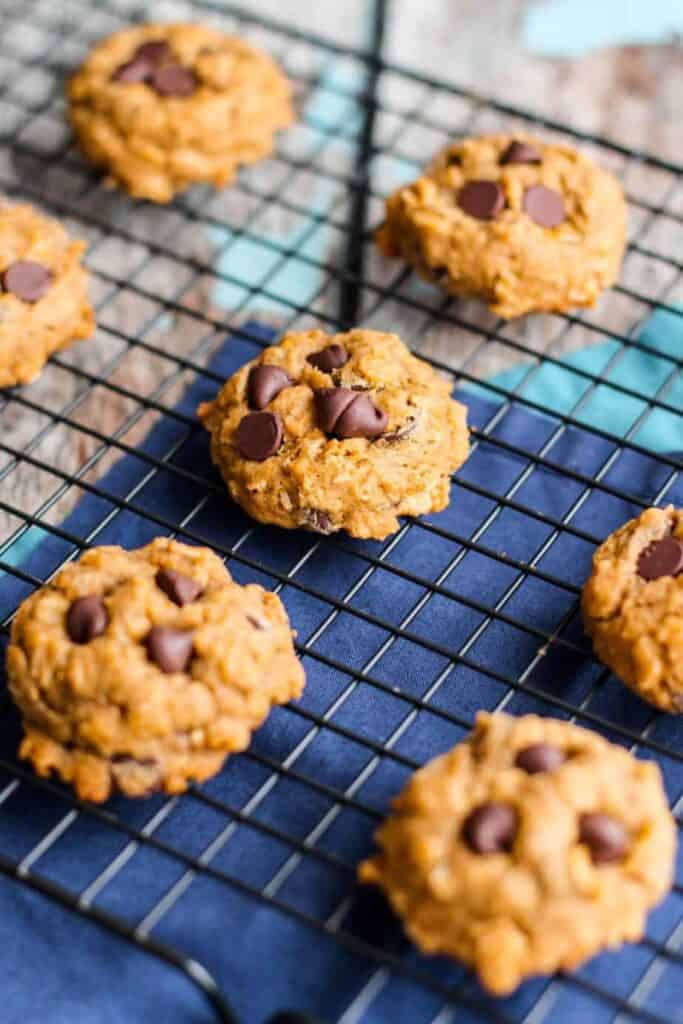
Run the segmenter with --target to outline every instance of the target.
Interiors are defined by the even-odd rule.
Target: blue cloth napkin
[[[289,582],[280,590],[301,644],[348,669],[334,669],[310,653],[304,657],[308,683],[298,709],[276,708],[252,742],[258,758],[241,754],[200,790],[214,801],[248,812],[260,825],[303,839],[325,818],[314,844],[324,854],[292,860],[292,846],[269,833],[242,825],[225,834],[230,816],[189,794],[157,822],[165,798],[110,801],[118,818],[195,858],[215,842],[211,867],[256,889],[268,888],[275,902],[320,921],[340,921],[343,931],[386,949],[440,984],[458,986],[471,1007],[457,1012],[457,1021],[486,1020],[495,1009],[520,1022],[544,992],[552,1022],[612,1020],[615,1008],[568,981],[534,980],[509,999],[495,1002],[458,965],[418,957],[374,891],[356,891],[350,866],[369,853],[378,818],[347,802],[336,814],[326,786],[342,792],[364,773],[352,795],[381,814],[410,774],[412,761],[422,763],[461,739],[478,708],[495,708],[507,696],[507,711],[567,715],[566,704],[585,704],[585,711],[610,725],[603,730],[620,743],[649,724],[652,741],[680,752],[683,730],[680,720],[656,715],[590,659],[575,611],[575,592],[528,574],[502,607],[511,621],[496,619],[484,628],[429,699],[435,711],[421,710],[402,732],[399,728],[414,707],[399,695],[420,699],[444,673],[450,659],[487,619],[483,609],[495,605],[518,577],[513,560],[528,561],[553,534],[552,526],[522,512],[524,506],[558,519],[567,513],[585,488],[563,470],[591,478],[614,452],[615,444],[581,428],[562,429],[545,457],[559,469],[537,467],[506,444],[535,453],[558,431],[559,423],[517,404],[506,410],[492,432],[502,445],[481,441],[454,482],[450,508],[426,521],[452,534],[446,537],[417,523],[386,544],[323,539],[292,580],[341,600],[369,569],[363,554],[382,554],[385,562],[357,588],[329,626],[315,635],[333,608]],[[407,977],[376,975],[377,965],[294,918],[204,873],[189,880],[179,860],[141,844],[94,898],[94,905],[137,924],[182,878],[186,886],[151,931],[153,936],[199,959],[215,977],[243,1024],[260,1024],[279,1008],[293,1007],[335,1022],[363,988],[374,996],[356,1019],[369,1024],[429,1024],[443,1000]],[[8,879],[0,879],[0,930],[3,952],[3,1024],[132,1024],[204,1024],[216,1018],[196,989],[173,969]],[[536,564],[541,572],[579,585],[585,577],[593,548],[590,537],[602,537],[640,509],[630,497],[650,502],[670,475],[670,468],[655,458],[624,450],[602,479],[611,492],[593,489],[571,519],[576,532],[563,531]],[[186,525],[194,541],[228,547],[253,527],[229,567],[236,579],[272,587],[298,564],[313,537],[254,525],[221,493],[215,492]],[[131,509],[120,511],[105,498],[87,494],[61,528],[83,538],[113,512],[93,541],[135,547],[165,531],[144,515],[145,511],[178,525],[208,492],[168,471],[159,471],[135,493]],[[31,867],[75,893],[85,889],[127,845],[126,836],[82,813]],[[69,804],[24,782],[0,803],[0,855],[15,864],[63,819]],[[172,463],[215,481],[205,433],[166,416],[152,430],[141,449],[158,457],[177,444]],[[579,975],[616,995],[628,995],[653,960],[652,951],[640,945],[594,959]],[[437,581],[496,505],[478,489],[500,495],[529,467],[512,507],[504,507],[434,595],[419,609],[393,644],[386,629],[359,615],[379,616],[397,627],[427,593],[419,580]],[[668,1020],[681,1020],[681,969],[664,963],[642,995],[644,1007]],[[213,360],[212,370],[226,377],[270,339],[270,331],[251,323],[248,334],[232,336]],[[122,498],[144,480],[150,465],[126,455],[98,483],[103,492]],[[21,567],[44,579],[73,549],[68,541],[46,534]],[[647,934],[664,941],[681,917],[680,897],[672,896],[651,915]],[[537,631],[556,630],[569,646],[553,645],[524,678],[524,688],[513,692],[503,680],[526,672],[542,642]],[[500,405],[477,391],[462,391],[473,425],[483,427]],[[7,616],[31,588],[8,572],[0,587],[0,611]],[[216,382],[200,376],[178,406],[187,415],[216,391]],[[673,758],[659,756],[672,804],[683,789],[683,766]],[[11,763],[20,733],[13,711],[1,719],[3,756]],[[313,730],[308,713],[322,714],[337,703],[331,722],[344,731]],[[293,771],[268,788],[268,759],[280,763],[290,758]],[[377,745],[390,740],[396,756],[378,759],[349,732]],[[373,660],[369,674],[387,688],[353,684],[352,673]],[[678,480],[666,497],[683,505],[683,485]],[[0,763],[0,795],[12,778]],[[318,789],[296,780],[297,773],[320,784]],[[509,562],[496,561],[489,552],[503,552]]]

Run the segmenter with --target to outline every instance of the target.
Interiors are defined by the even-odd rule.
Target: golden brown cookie
[[[233,581],[219,558],[208,549],[187,546],[169,539],[158,539],[134,552],[108,546],[90,550],[22,604],[14,618],[7,658],[9,689],[22,714],[25,736],[19,752],[44,776],[53,771],[72,784],[80,798],[101,802],[117,789],[130,796],[143,796],[162,788],[168,793],[183,792],[191,780],[202,781],[217,773],[229,753],[244,750],[272,706],[300,696],[305,673],[294,652],[288,619],[279,598],[256,585],[240,586]]]
[[[453,294],[481,298],[498,315],[507,319],[535,311],[565,311],[578,306],[593,306],[604,289],[616,281],[625,245],[626,205],[618,180],[569,146],[543,143],[530,137],[500,135],[462,140],[447,147],[421,178],[393,193],[386,202],[386,220],[377,233],[377,243],[386,257],[406,259],[425,280],[437,283]]]
[[[583,589],[582,608],[586,630],[592,637],[596,655],[643,699],[668,712],[681,713],[683,709],[683,512],[670,506],[664,509],[651,507],[610,535],[594,554],[592,572]]]
[[[319,331],[291,334],[239,370],[225,385],[215,401],[203,404],[197,412],[211,435],[211,456],[225,479],[232,496],[254,519],[288,528],[300,527],[322,533],[344,530],[356,537],[382,539],[399,528],[398,515],[420,515],[445,508],[450,498],[450,474],[462,464],[469,450],[465,408],[450,397],[451,385],[424,362],[412,355],[396,335],[358,329],[331,337]]]
[[[480,714],[469,738],[416,773],[394,804],[393,812],[376,836],[381,853],[360,865],[360,880],[380,885],[421,951],[452,955],[475,969],[483,985],[496,994],[510,993],[528,976],[573,968],[598,951],[641,938],[647,910],[660,900],[671,885],[677,831],[665,797],[657,765],[637,760],[622,748],[589,731],[566,722],[529,715],[519,719],[502,714]]]
[[[131,195],[163,203],[192,183],[211,183],[219,188],[231,181],[240,165],[252,163],[272,153],[275,132],[289,124],[293,117],[289,82],[269,56],[240,39],[198,24],[147,24],[122,30],[98,44],[68,84],[69,116],[81,149],[87,158],[108,172],[105,184],[123,186]]]
[[[51,354],[72,344],[75,340],[88,338],[94,330],[94,314],[87,295],[88,275],[81,263],[85,242],[70,240],[63,226],[26,204],[12,205],[2,203],[0,207],[0,388],[29,382],[37,376]]]

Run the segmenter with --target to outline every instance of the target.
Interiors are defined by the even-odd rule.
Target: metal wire
[[[427,521],[409,521],[379,550],[338,539],[312,540],[287,570],[248,545],[257,528],[249,527],[233,542],[212,545],[231,565],[266,575],[274,587],[320,602],[321,621],[297,649],[307,662],[336,673],[344,683],[323,712],[295,704],[284,711],[300,723],[300,739],[284,758],[276,759],[256,745],[241,756],[257,766],[265,779],[242,806],[195,786],[184,799],[217,815],[223,824],[199,855],[160,837],[161,826],[174,815],[179,799],[165,800],[140,829],[119,815],[87,804],[9,759],[0,759],[0,771],[9,780],[0,794],[0,807],[35,791],[62,805],[65,813],[19,860],[0,853],[0,871],[177,968],[202,989],[223,1022],[236,1019],[204,965],[156,939],[153,932],[197,879],[210,878],[377,965],[362,988],[349,996],[341,1024],[359,1023],[398,976],[424,987],[435,998],[434,1024],[448,1024],[463,1007],[472,1020],[552,1020],[553,1009],[568,990],[592,1001],[598,1012],[628,1020],[664,1021],[645,1004],[664,971],[682,969],[679,926],[640,945],[649,955],[637,983],[626,993],[616,979],[595,981],[587,972],[549,981],[525,1012],[484,1001],[467,981],[449,985],[426,964],[397,954],[394,942],[367,941],[351,925],[354,862],[324,842],[342,813],[353,813],[373,828],[385,811],[364,794],[369,782],[389,764],[406,774],[421,764],[399,744],[425,715],[459,736],[473,724],[469,706],[441,699],[455,672],[473,671],[496,687],[498,709],[531,697],[543,711],[574,718],[673,766],[683,761],[657,713],[636,721],[616,719],[600,696],[610,676],[596,665],[579,704],[537,683],[536,670],[551,652],[592,662],[576,630],[579,584],[548,558],[561,537],[590,547],[601,539],[580,518],[593,493],[634,510],[666,500],[680,473],[680,456],[652,450],[638,438],[652,413],[683,419],[679,398],[683,358],[654,348],[637,335],[652,309],[676,314],[683,265],[647,237],[653,225],[683,222],[678,194],[680,166],[388,63],[381,55],[384,4],[378,2],[370,51],[340,46],[233,4],[195,3],[197,14],[264,39],[298,86],[303,132],[314,141],[302,154],[291,152],[285,136],[276,149],[282,179],[264,188],[257,174],[243,173],[233,188],[250,212],[225,236],[226,221],[209,190],[196,190],[168,206],[169,233],[152,237],[137,206],[93,204],[100,182],[60,136],[55,146],[36,144],[34,128],[62,125],[63,113],[58,81],[69,68],[54,62],[55,35],[83,53],[98,36],[144,14],[135,4],[103,0],[4,2],[0,7],[0,109],[10,112],[0,148],[23,168],[20,179],[0,161],[0,189],[36,201],[90,235],[89,266],[98,290],[99,331],[118,345],[98,371],[87,369],[69,354],[54,356],[47,371],[70,376],[76,394],[57,409],[27,388],[0,397],[0,416],[36,416],[36,433],[22,445],[0,436],[0,483],[28,466],[50,483],[39,508],[28,511],[3,490],[0,507],[15,523],[0,546],[0,568],[33,589],[45,581],[11,560],[12,548],[33,528],[65,542],[71,558],[92,544],[118,514],[131,512],[164,533],[202,544],[200,512],[224,491],[214,478],[173,460],[198,427],[195,419],[173,406],[174,389],[196,377],[220,386],[222,379],[207,363],[227,329],[260,346],[264,335],[244,319],[264,304],[279,309],[278,330],[313,323],[334,331],[357,321],[391,328],[394,315],[410,319],[414,348],[461,386],[476,385],[497,404],[486,422],[473,429],[473,450],[511,457],[519,471],[498,490],[456,474],[454,487],[486,508],[471,533]],[[557,332],[541,341],[416,285],[406,270],[378,269],[370,254],[373,214],[385,189],[381,161],[421,162],[406,142],[412,128],[453,136],[475,130],[480,117],[493,115],[593,145],[605,159],[619,160],[626,183],[633,167],[664,182],[660,202],[628,192],[642,219],[628,253],[644,261],[660,284],[655,292],[620,284],[613,293],[631,312],[617,316],[609,302],[597,313],[556,316]],[[41,860],[78,820],[122,836],[123,847],[80,892],[41,873]],[[122,878],[126,865],[144,848],[162,853],[182,869],[175,883],[135,923],[101,910],[96,899]],[[253,831],[263,844],[278,843],[288,854],[261,887],[216,860],[242,829]],[[308,862],[345,881],[346,897],[324,916],[304,911],[287,895],[287,879]],[[324,800],[327,809],[303,837],[257,813],[277,787],[285,783]],[[441,667],[419,694],[386,681],[381,662],[401,643],[437,656]],[[306,752],[326,734],[350,744],[363,762],[348,785],[334,783],[307,767]],[[569,603],[552,629],[516,614],[515,597],[529,580],[565,594]],[[548,365],[573,374],[584,388],[573,408],[561,412],[528,395],[526,388]],[[457,646],[420,630],[420,614],[435,600],[455,603],[472,617],[473,626]],[[320,643],[339,621],[374,629],[381,639],[362,665],[325,651]],[[180,520],[146,507],[141,491],[162,473],[202,494]],[[365,690],[391,702],[399,714],[388,736],[377,726],[361,734],[346,726],[344,710]],[[534,643],[530,658],[512,671],[486,660],[479,642],[494,628],[507,628]],[[383,572],[413,588],[416,597],[399,617],[362,606],[367,582]],[[524,518],[544,532],[537,549],[518,556],[501,550],[485,536],[506,514]],[[586,420],[585,409],[604,390],[637,404],[629,430],[620,438]],[[507,583],[494,600],[460,591],[458,569],[473,555],[505,568]],[[109,511],[82,537],[53,521],[61,503],[79,494],[104,500]],[[345,592],[335,594],[313,584],[308,570],[323,549],[355,562],[357,573]],[[526,497],[525,487],[539,468],[572,488],[565,512],[553,516]],[[610,475],[624,452],[648,461],[658,471],[656,492],[650,501]],[[602,460],[589,473],[566,463],[559,443],[571,429],[605,443]],[[451,553],[433,578],[401,563],[406,543],[423,539],[448,545]],[[150,394],[139,394],[118,380],[119,367],[138,352],[161,366],[159,383]],[[566,362],[566,351],[578,331],[591,341],[609,341],[615,348],[598,373]],[[82,440],[88,453],[73,471],[52,464],[40,448],[58,429]],[[550,428],[536,446],[523,445],[500,430],[512,410],[543,414]],[[98,481],[113,454],[134,458],[145,471],[126,494],[114,494]],[[649,354],[666,367],[655,390],[619,379],[620,366],[633,353]],[[196,324],[197,341],[181,354],[150,337],[166,314]],[[175,424],[174,441],[161,453],[142,450],[125,437],[150,418]],[[126,413],[111,434],[82,415],[97,389],[126,404]],[[224,257],[240,242],[258,244],[268,256],[261,278],[245,277]],[[513,387],[485,379],[481,368],[492,346],[525,371]],[[238,294],[228,313],[187,297],[208,276]],[[295,261],[319,279],[304,302],[278,285],[278,275]],[[113,273],[100,253],[112,239],[145,255],[132,274]],[[112,322],[110,312],[124,298],[148,304],[151,311],[134,331]],[[304,222],[293,243],[266,236],[258,224],[268,214]],[[225,233],[210,259],[184,250],[184,230]],[[182,284],[162,294],[143,277],[160,260],[172,260]],[[322,123],[304,102],[321,89],[340,100],[340,117]],[[306,245],[320,229],[341,236],[341,258],[319,256]],[[325,185],[327,201],[311,211],[297,184],[303,172]],[[439,120],[426,98],[458,97],[464,111],[459,122]],[[12,86],[34,71],[48,78],[44,96],[35,102]],[[45,45],[26,53],[8,46],[22,28],[44,33]],[[463,356],[430,344],[444,328],[456,334]],[[387,80],[413,89],[408,106],[387,99]],[[341,61],[351,62],[358,74],[350,85],[328,74]],[[347,169],[330,159],[330,146],[348,147]],[[54,169],[74,180],[72,192],[50,182]],[[2,77],[3,60],[12,61],[14,75]],[[394,126],[376,142],[384,118]],[[11,614],[0,626],[6,637]]]

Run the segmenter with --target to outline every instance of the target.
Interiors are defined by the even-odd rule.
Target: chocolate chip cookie
[[[122,186],[133,196],[164,203],[192,183],[210,183],[220,188],[232,180],[239,166],[260,160],[272,151],[275,132],[292,122],[291,88],[285,76],[269,57],[243,40],[197,24],[149,24],[125,29],[98,44],[70,82],[68,92],[70,121],[84,155],[109,173],[104,184]]]
[[[575,968],[592,954],[642,937],[646,911],[660,900],[671,886],[676,837],[675,823],[667,805],[657,765],[637,760],[624,749],[568,722],[531,716],[516,718],[502,714],[480,714],[469,738],[416,773],[394,804],[393,812],[376,836],[381,853],[360,866],[360,880],[380,885],[421,951],[452,955],[475,969],[483,985],[499,996],[513,991],[527,976]]]
[[[453,294],[481,298],[498,317],[511,318],[535,311],[565,311],[577,306],[593,306],[602,291],[617,279],[625,244],[626,207],[622,189],[614,177],[568,146],[544,143],[531,138],[501,135],[462,140],[447,147],[422,177],[392,194],[386,202],[386,220],[377,233],[377,243],[386,257],[406,259],[426,281],[437,283]]]
[[[645,700],[665,711],[676,713],[683,711],[683,511],[670,508],[650,508],[609,536],[594,554],[591,574],[583,589],[582,608],[586,630],[592,637],[596,655]]]
[[[0,203],[0,388],[29,382],[37,376],[51,354],[72,344],[75,340],[88,338],[94,331],[94,314],[87,295],[87,273],[82,265],[82,256],[86,246],[84,242],[71,240],[61,225],[26,204],[13,205]]]
[[[465,408],[450,397],[450,385],[426,363],[412,355],[396,335],[360,329],[330,337],[319,331],[291,334],[233,375],[213,402],[203,404],[197,412],[211,435],[211,451],[233,497],[254,519],[288,528],[302,527],[325,535],[343,529],[355,537],[382,539],[399,528],[398,515],[417,515],[444,509],[450,498],[450,475],[465,459],[469,448]]]
[[[19,751],[42,776],[54,771],[84,799],[102,802],[116,789],[132,797],[162,789],[169,793],[183,792],[191,780],[202,781],[219,771],[228,753],[244,750],[272,706],[300,696],[305,674],[294,652],[288,619],[279,598],[256,585],[236,585],[218,557],[207,549],[187,546],[168,539],[158,539],[143,548],[129,552],[117,547],[94,548],[61,570],[53,580],[22,603],[13,622],[7,660],[9,689],[22,714],[25,737]]]

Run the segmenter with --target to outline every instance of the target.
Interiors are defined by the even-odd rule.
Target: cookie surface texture
[[[382,539],[399,528],[398,515],[419,515],[444,509],[450,498],[450,475],[467,458],[468,442],[465,407],[450,397],[451,385],[426,363],[412,355],[397,336],[359,329],[330,337],[320,331],[290,334],[239,370],[224,386],[215,401],[200,406],[199,415],[211,436],[211,452],[234,500],[257,521],[329,534],[342,529],[355,537]]]
[[[596,655],[642,698],[660,709],[672,713],[683,713],[683,512],[672,507],[647,509],[637,518],[628,522],[607,538],[594,554],[591,574],[585,585],[582,596],[582,609],[586,631],[591,635]]]
[[[252,163],[272,153],[275,132],[289,124],[293,118],[290,83],[269,56],[240,39],[198,24],[150,24],[124,29],[97,45],[71,80],[68,88],[69,116],[80,147],[87,159],[107,172],[106,184],[125,188],[132,196],[164,203],[193,183],[210,183],[219,188],[231,181],[240,165]]]
[[[304,685],[303,670],[295,654],[288,619],[279,598],[256,585],[238,586],[213,552],[163,538],[133,552],[114,547],[95,548],[61,570],[52,581],[29,597],[20,607],[13,622],[7,662],[10,691],[22,715],[25,735],[20,752],[42,776],[54,771],[84,799],[103,802],[115,789],[134,797],[160,790],[175,794],[219,771],[228,753],[244,750],[272,706],[299,697]]]
[[[616,280],[624,251],[626,228],[626,204],[618,180],[569,146],[546,144],[528,137],[500,135],[467,139],[448,146],[421,178],[395,191],[387,200],[385,221],[376,234],[378,245],[386,257],[406,259],[423,279],[437,284],[456,295],[481,298],[497,316],[510,319],[533,311],[562,311],[594,305],[601,293]]]
[[[76,340],[88,338],[94,331],[94,315],[87,293],[88,275],[82,264],[85,242],[70,239],[61,224],[25,204],[0,204],[0,388],[27,383],[38,375],[51,354],[67,347]]]
[[[516,717],[481,713],[470,737],[414,775],[375,837],[381,853],[360,865],[360,881],[381,886],[412,939],[423,952],[453,956],[475,969],[483,985],[496,995],[510,993],[528,976],[573,968],[597,951],[641,938],[647,909],[661,900],[671,884],[676,836],[657,765],[636,759],[624,749],[568,722],[532,716]]]

